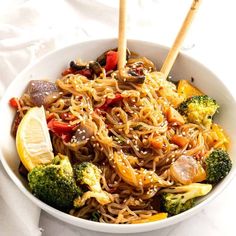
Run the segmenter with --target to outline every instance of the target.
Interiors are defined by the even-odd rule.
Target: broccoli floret
[[[101,172],[99,168],[95,165],[90,162],[82,162],[84,163],[74,165],[74,168],[76,179],[80,184],[84,184],[88,186],[91,191],[100,191],[101,189],[100,182],[101,176]]]
[[[102,205],[104,205],[111,202],[113,198],[112,195],[102,190],[100,183],[101,175],[101,170],[95,165],[89,162],[82,162],[84,163],[74,165],[74,171],[76,179],[76,181],[80,184],[86,185],[90,191],[86,191],[82,196],[83,197],[79,197],[74,200],[74,206],[77,207],[82,207],[88,199],[93,198],[91,197],[96,198],[97,201]]]
[[[28,175],[29,185],[34,195],[46,203],[58,209],[65,211],[70,209],[73,205],[73,200],[81,194],[81,189],[77,186],[73,176],[73,170],[69,160],[67,156],[64,156],[60,154],[56,156],[51,164],[35,166]]]
[[[205,160],[206,170],[207,175],[206,180],[209,183],[215,184],[222,180],[223,178],[227,176],[232,167],[232,162],[227,152],[221,149],[215,149],[217,150],[213,150],[210,154]]]
[[[194,96],[189,98],[183,102],[182,102],[178,108],[178,111],[184,116],[187,121],[193,123],[197,124],[201,124],[208,127],[212,124],[212,119],[219,107],[215,100],[206,95],[202,95],[198,96]]]
[[[163,190],[162,194],[161,195],[161,207],[163,211],[167,212],[171,215],[176,215],[189,209],[192,208],[195,204],[196,197],[204,196],[210,192],[212,188],[212,184],[207,184],[193,183],[193,184],[182,186],[173,187],[168,189]]]
[[[100,214],[98,211],[93,211],[95,212],[92,212],[90,219],[92,221],[99,222],[99,219],[101,215]]]

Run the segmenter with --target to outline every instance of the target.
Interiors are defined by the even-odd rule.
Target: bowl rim
[[[75,226],[89,230],[101,232],[114,233],[128,233],[145,232],[157,229],[166,227],[177,223],[195,214],[200,211],[203,207],[207,205],[214,199],[222,193],[236,174],[236,170],[231,170],[229,174],[221,183],[220,189],[192,208],[184,212],[166,219],[158,221],[146,223],[132,224],[112,224],[96,222],[91,221],[76,217],[68,214],[50,206],[43,202],[37,198],[26,188],[8,165],[4,157],[2,150],[0,148],[0,159],[4,168],[9,176],[16,185],[21,192],[36,205],[50,214],[59,219]],[[58,49],[52,51],[48,53],[31,63],[16,76],[11,82],[0,101],[0,112],[3,108],[2,107],[6,101],[6,94],[10,91],[12,86],[28,71],[33,67],[46,59],[56,53],[62,52],[79,45],[87,44],[91,43],[95,44],[99,42],[103,42],[104,44],[108,41],[117,41],[117,38],[101,38],[97,39],[93,39],[74,43]],[[212,70],[184,52],[180,52],[180,55],[184,56],[188,60],[190,60],[205,69],[210,73],[217,79],[232,98],[234,103],[236,103],[235,96],[230,92],[228,88],[216,74],[212,72]],[[128,39],[128,44],[137,43],[141,43],[151,45],[165,50],[169,50],[169,47],[153,42],[145,41],[147,40],[132,39]]]

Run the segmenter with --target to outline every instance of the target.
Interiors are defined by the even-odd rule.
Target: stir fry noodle
[[[153,62],[144,57],[140,57],[133,53],[128,53],[126,69],[128,77],[120,79],[117,69],[117,51],[113,49],[106,52],[95,61],[84,63],[80,60],[70,63],[70,67],[63,72],[61,77],[54,82],[50,82],[46,80],[31,80],[22,98],[11,100],[11,105],[17,109],[12,131],[14,135],[20,135],[18,126],[33,107],[44,109],[47,125],[55,158],[67,156],[73,172],[73,180],[81,192],[74,192],[73,198],[70,205],[57,205],[57,200],[48,201],[34,189],[33,178],[39,168],[52,165],[60,166],[52,159],[28,169],[25,159],[20,158],[27,170],[29,183],[33,193],[43,201],[76,217],[107,223],[142,223],[162,219],[179,213],[192,207],[192,200],[208,193],[214,185],[227,175],[231,167],[230,158],[226,160],[228,166],[221,175],[214,179],[208,165],[212,155],[226,157],[229,143],[229,139],[221,127],[212,121],[214,114],[218,112],[218,105],[215,100],[205,95],[186,80],[181,80],[177,83],[163,77],[161,73],[157,72]],[[185,201],[173,204],[170,199],[173,194],[177,198],[180,194]],[[86,172],[89,176],[86,180],[80,175]],[[216,163],[214,171],[220,167]]]

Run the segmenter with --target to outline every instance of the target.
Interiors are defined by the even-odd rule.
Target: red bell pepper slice
[[[16,108],[17,110],[18,106],[18,101],[17,103],[18,99],[14,97],[12,97],[9,101],[9,103],[12,108]]]
[[[60,118],[66,121],[72,121],[77,119],[78,118],[74,115],[68,112],[65,112],[60,114]]]
[[[65,69],[62,73],[61,72],[62,76],[65,76],[69,74],[74,74],[74,70],[70,69],[72,68],[69,68]]]
[[[69,74],[80,74],[88,78],[91,78],[92,74],[91,70],[89,69],[76,70],[71,68],[69,68],[67,69],[62,72],[62,76],[65,76]]]
[[[66,142],[70,141],[71,138],[76,126],[78,125],[71,125],[68,123],[62,122],[55,119],[50,119],[48,123],[48,129],[54,133],[58,136],[60,137]]]
[[[91,70],[89,69],[83,69],[78,71],[77,72],[77,73],[82,75],[88,78],[91,78],[92,74]]]
[[[106,110],[108,107],[113,105],[120,101],[122,101],[123,98],[121,94],[119,93],[118,92],[115,96],[115,98],[107,98],[104,104],[97,109],[104,110]]]
[[[107,51],[106,57],[106,61],[105,70],[108,71],[116,69],[118,62],[118,52],[114,51],[109,51],[108,53]]]

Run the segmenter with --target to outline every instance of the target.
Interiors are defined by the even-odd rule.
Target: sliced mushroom
[[[130,58],[127,63],[127,66],[136,64],[139,65],[143,66],[146,69],[150,71],[152,71],[156,70],[154,63],[150,60],[145,57],[139,57],[135,58]]]
[[[119,77],[120,80],[124,82],[134,83],[139,84],[143,84],[145,80],[145,75],[139,75],[134,71],[131,70],[131,69],[127,71],[125,69]]]
[[[79,65],[77,64],[73,61],[71,61],[70,64],[70,68],[76,71],[78,71],[86,68],[86,65]]]
[[[98,62],[94,61],[89,63],[89,67],[96,75],[100,75],[102,72],[102,68]]]
[[[74,139],[75,138],[77,142],[87,141],[89,139],[94,135],[94,131],[92,127],[85,123],[81,123],[78,127],[74,135]]]
[[[61,94],[58,88],[55,83],[47,81],[41,80],[33,80],[31,81],[30,81],[27,88],[27,92],[29,95],[33,104],[37,106],[42,106],[40,105],[46,106],[50,105],[52,103],[56,100],[61,96]]]

